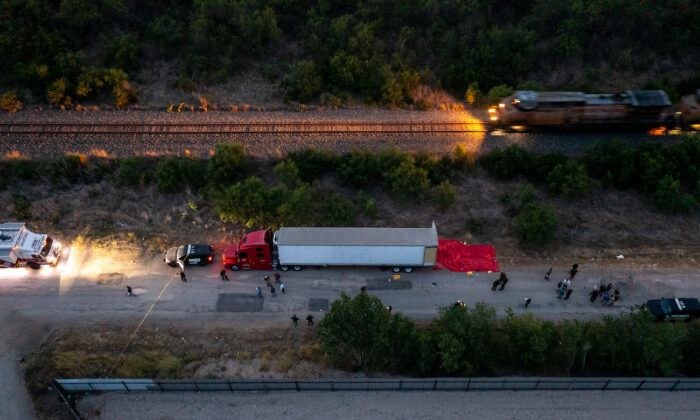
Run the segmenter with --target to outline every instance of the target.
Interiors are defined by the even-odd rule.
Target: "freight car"
[[[675,127],[675,118],[669,112],[671,103],[666,93],[661,90],[630,90],[615,94],[585,94],[581,92],[551,92],[517,91],[512,95],[502,99],[498,106],[488,109],[492,127],[517,131],[536,129],[606,130],[611,129],[636,130],[647,130],[657,127],[666,126]]]

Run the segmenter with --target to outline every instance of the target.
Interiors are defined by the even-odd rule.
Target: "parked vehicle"
[[[210,245],[200,244],[188,244],[171,248],[166,251],[164,259],[165,262],[172,267],[176,267],[179,261],[183,265],[189,265],[193,264],[204,265],[213,261],[213,249]]]
[[[438,243],[437,231],[434,223],[431,228],[355,228],[285,227],[274,233],[269,230],[252,232],[240,239],[238,244],[230,246],[224,251],[223,258],[224,267],[235,271],[242,269],[265,270],[280,268],[283,272],[291,268],[297,271],[309,266],[377,266],[390,268],[396,273],[402,269],[406,272],[411,272],[414,268],[435,265]]]
[[[686,130],[700,130],[700,88],[692,95],[688,95],[681,98],[681,102],[679,108],[679,112],[681,120],[681,126]]]
[[[27,227],[26,223],[20,222],[18,223],[8,223],[0,224],[0,268],[20,267],[25,266],[35,269],[39,269],[41,265],[50,265],[55,266],[61,257],[62,247],[60,243],[47,234],[37,234],[30,231]]]
[[[646,304],[649,310],[659,321],[664,320],[668,320],[672,321],[679,320],[683,320],[688,321],[695,318],[700,318],[700,302],[694,298],[661,298],[663,299],[648,300]]]

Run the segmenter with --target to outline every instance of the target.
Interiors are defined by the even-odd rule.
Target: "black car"
[[[700,303],[698,299],[690,298],[661,298],[663,299],[648,300],[646,304],[650,312],[660,321],[666,319],[673,321],[678,320],[682,320],[689,321],[695,318],[700,318]]]
[[[169,265],[173,267],[177,266],[179,260],[185,265],[195,264],[202,265],[210,263],[213,258],[213,249],[211,246],[203,244],[188,244],[178,247],[174,247],[167,250],[165,254],[164,261]]]

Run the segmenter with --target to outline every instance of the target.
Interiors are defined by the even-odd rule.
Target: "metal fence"
[[[250,379],[230,380],[196,379],[58,379],[53,382],[64,393],[87,393],[117,391],[159,391],[163,392],[182,391],[226,391],[230,392],[243,391],[463,391],[546,390],[618,390],[641,391],[645,390],[666,391],[700,391],[700,378],[554,378],[509,377],[505,378],[390,378],[374,379],[264,380]]]

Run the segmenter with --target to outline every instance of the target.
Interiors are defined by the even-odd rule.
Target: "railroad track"
[[[146,123],[56,123],[50,122],[34,123],[0,122],[0,135],[54,135],[58,134],[73,135],[119,134],[126,135],[211,134],[349,134],[357,133],[364,134],[410,134],[487,132],[487,128],[483,124],[476,122],[352,122],[345,123],[335,122],[266,122],[244,123],[170,123],[166,122]]]

